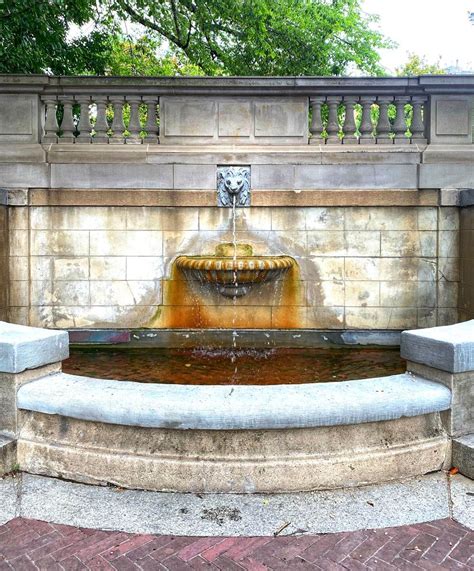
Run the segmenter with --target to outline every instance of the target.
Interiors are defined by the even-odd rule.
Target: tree
[[[42,73],[49,72],[54,74],[79,73],[104,73],[110,50],[110,37],[108,32],[98,23],[88,35],[83,35],[72,41],[67,41],[68,33],[73,25],[80,26],[97,19],[97,8],[95,0],[4,0],[0,5],[0,73]]]
[[[119,16],[141,25],[147,33],[168,42],[173,49],[185,55],[191,63],[199,67],[208,75],[340,75],[346,72],[350,63],[365,73],[380,73],[378,49],[390,45],[379,33],[370,28],[376,17],[362,14],[359,0],[115,0],[109,0]]]
[[[159,42],[146,36],[135,39],[118,34],[111,39],[111,50],[106,71],[107,75],[122,76],[153,76],[202,75],[203,71],[198,67],[190,63],[184,55],[168,53],[162,56],[157,55],[160,48]]]
[[[113,73],[138,75],[149,74],[268,75],[342,75],[354,67],[368,74],[380,74],[378,49],[390,46],[380,33],[371,27],[378,17],[364,14],[361,8],[361,0],[4,0],[0,2],[0,73],[42,73],[46,71],[55,74]],[[123,31],[129,24],[135,33],[130,37],[125,37]],[[84,31],[77,39],[71,39],[71,29]]]
[[[408,56],[407,62],[399,68],[396,68],[396,75],[404,77],[408,76],[429,75],[442,75],[446,73],[446,70],[441,65],[441,57],[439,57],[436,63],[428,63],[425,56],[421,56],[414,53],[409,53]]]

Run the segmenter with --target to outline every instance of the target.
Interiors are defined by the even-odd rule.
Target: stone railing
[[[182,144],[227,142],[241,144],[308,144],[397,145],[435,143],[459,144],[472,142],[472,112],[474,92],[474,76],[424,76],[408,78],[146,78],[0,76],[1,127],[0,141],[90,144],[134,144],[149,143]]]

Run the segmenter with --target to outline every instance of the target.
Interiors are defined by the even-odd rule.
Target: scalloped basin
[[[296,266],[296,261],[290,256],[254,256],[251,245],[245,244],[232,244],[227,243],[216,246],[215,255],[205,256],[179,256],[175,261],[175,266],[182,270],[188,279],[198,281],[203,284],[213,284],[222,296],[229,297],[241,297],[247,294],[254,285],[277,280],[291,268]]]

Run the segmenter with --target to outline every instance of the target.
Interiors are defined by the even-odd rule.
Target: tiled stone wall
[[[6,320],[7,316],[8,292],[8,219],[6,206],[0,203],[0,320]]]
[[[474,319],[474,206],[469,207],[462,208],[460,212],[460,266],[461,278],[460,295],[459,314],[460,320]]]
[[[291,307],[281,294],[281,285],[266,284],[234,302],[208,290],[199,291],[200,302],[211,316],[202,326],[259,328],[284,327],[290,314],[294,325],[301,328],[366,329],[402,329],[450,323],[457,319],[458,255],[458,208],[414,207],[366,207],[255,207],[237,210],[236,240],[252,244],[257,255],[286,254],[294,257],[299,264],[298,295],[292,297]],[[180,254],[212,254],[218,242],[232,240],[232,213],[230,209],[178,207],[10,207],[10,237],[11,321],[33,325],[64,328],[121,327],[168,327],[173,317],[196,304],[194,299],[176,299],[171,262]]]

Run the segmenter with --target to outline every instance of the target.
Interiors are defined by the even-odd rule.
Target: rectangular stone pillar
[[[443,414],[445,427],[448,433],[453,439],[453,464],[466,476],[474,478],[474,320],[464,322],[448,326],[402,332],[401,341],[401,356],[408,360],[407,367],[408,371],[423,377],[443,384],[451,390],[452,396],[451,409]]]
[[[7,320],[8,304],[8,286],[9,282],[8,259],[8,250],[9,246],[8,239],[9,234],[8,229],[7,200],[7,191],[3,189],[0,189],[0,320]]]
[[[16,462],[16,439],[19,428],[17,402],[16,397],[19,386],[42,377],[56,373],[61,370],[61,361],[69,356],[68,332],[52,331],[0,322],[0,475],[11,470]]]

